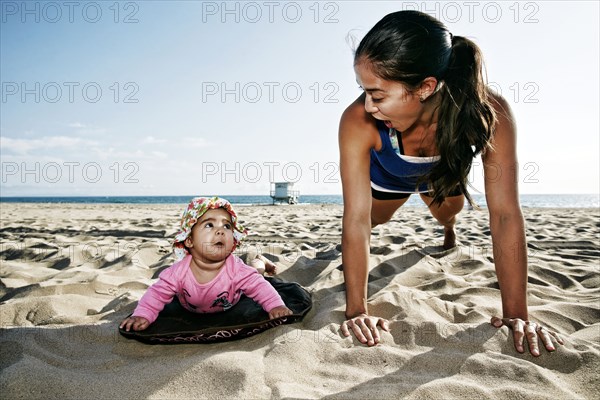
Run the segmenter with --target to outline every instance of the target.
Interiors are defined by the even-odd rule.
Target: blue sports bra
[[[371,185],[374,189],[392,192],[409,193],[428,192],[427,182],[423,182],[417,189],[417,182],[419,178],[427,174],[435,164],[439,160],[440,156],[428,157],[416,157],[403,155],[401,140],[397,140],[397,133],[395,129],[391,128],[388,129],[383,122],[378,120],[376,123],[382,144],[381,150],[377,151],[371,148],[370,157],[370,171]]]

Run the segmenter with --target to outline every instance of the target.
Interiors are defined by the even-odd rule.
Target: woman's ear
[[[433,77],[427,77],[422,81],[418,91],[420,101],[423,102],[427,100],[431,95],[435,93],[438,83],[437,79]]]
[[[193,247],[193,242],[191,236],[191,235],[187,237],[184,242],[184,245],[189,248]]]

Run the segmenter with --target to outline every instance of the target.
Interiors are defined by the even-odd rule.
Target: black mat
[[[235,306],[224,312],[201,314],[190,312],[183,308],[176,297],[171,303],[167,305],[159,315],[156,321],[145,330],[136,332],[132,330],[128,332],[119,328],[119,333],[128,338],[151,344],[206,343],[235,340],[251,336],[282,324],[290,324],[301,320],[312,307],[311,295],[299,285],[295,283],[284,282],[276,278],[264,278],[278,291],[287,307],[294,311],[292,315],[271,320],[261,306],[248,297],[243,296]]]

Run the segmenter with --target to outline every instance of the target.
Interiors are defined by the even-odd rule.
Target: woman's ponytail
[[[483,73],[483,64],[481,52],[476,44],[469,39],[455,35],[452,39],[452,49],[447,68],[442,79],[441,100],[438,112],[436,143],[441,158],[425,179],[430,182],[434,194],[433,203],[441,204],[445,198],[458,189],[464,194],[470,204],[474,204],[467,190],[468,176],[474,157],[488,147],[496,121],[495,114],[489,100]]]

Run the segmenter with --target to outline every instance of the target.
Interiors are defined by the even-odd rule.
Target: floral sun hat
[[[173,245],[175,254],[178,260],[182,259],[190,253],[188,251],[184,245],[184,242],[191,233],[193,226],[208,210],[221,208],[225,209],[231,216],[233,228],[234,248],[238,245],[241,240],[247,235],[248,231],[239,223],[237,215],[229,201],[222,198],[216,197],[209,198],[203,197],[197,197],[192,199],[187,207],[182,214],[180,228],[175,237]]]

